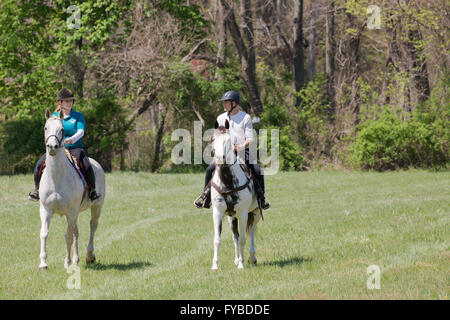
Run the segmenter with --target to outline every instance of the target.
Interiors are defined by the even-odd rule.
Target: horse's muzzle
[[[49,150],[49,154],[50,156],[54,156],[56,155],[56,151],[59,149],[59,145],[55,143],[49,143],[46,145]]]
[[[53,149],[55,148],[50,148],[49,153],[50,156],[55,156],[56,154],[56,149],[58,148]]]

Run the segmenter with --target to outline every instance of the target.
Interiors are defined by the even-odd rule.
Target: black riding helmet
[[[228,101],[226,100],[235,101],[237,105],[240,101],[240,97],[239,95],[236,91],[231,90],[229,91],[228,91],[222,96],[221,101]]]
[[[228,91],[222,96],[221,101],[235,101],[236,103],[236,105],[232,105],[232,107],[228,112],[228,117],[229,117],[231,113],[238,104],[239,106],[240,98],[240,97],[238,93],[232,90],[231,90],[229,91]]]

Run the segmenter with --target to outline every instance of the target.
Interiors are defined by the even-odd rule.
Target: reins
[[[46,145],[48,141],[50,139],[48,138],[55,137],[57,139],[58,143],[58,147],[59,147],[63,146],[60,144],[63,142],[64,138],[64,129],[62,129],[62,138],[60,139],[59,140],[58,136],[54,135],[50,135],[46,138],[45,143]]]
[[[62,145],[63,140],[64,142],[64,129],[63,127],[61,131],[62,135],[61,139],[57,138],[59,137],[53,134],[48,136],[47,137],[45,140],[45,144],[47,144],[47,143],[49,139],[49,138],[54,137],[57,139],[58,143],[58,145],[59,149]]]

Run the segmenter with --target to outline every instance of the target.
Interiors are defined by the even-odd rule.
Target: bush
[[[449,160],[449,151],[448,147],[449,135],[449,129],[445,125],[445,120],[423,112],[417,111],[410,113],[408,120],[403,120],[398,116],[386,110],[378,120],[367,120],[361,124],[359,133],[354,143],[351,147],[351,152],[358,166],[365,169],[384,170],[389,170],[412,167],[424,168],[431,167],[441,167],[447,165]]]
[[[11,120],[0,125],[0,174],[12,174],[32,172],[37,161],[45,152],[44,133],[44,127],[45,119],[43,114],[42,116],[33,118],[29,117],[20,119]]]
[[[279,129],[279,170],[285,171],[289,171],[293,170],[297,171],[302,170],[304,161],[302,149],[293,139],[293,134],[289,125],[281,123],[278,125],[267,125],[263,128],[267,130],[267,147],[269,152],[272,148],[271,143],[271,129]],[[266,108],[262,115],[262,123],[270,124],[266,119],[272,119],[277,124],[281,118],[284,118],[283,111],[283,107],[277,108]]]
[[[123,163],[123,152],[127,149],[128,145],[126,142],[126,135],[130,128],[131,124],[127,120],[127,110],[119,104],[115,95],[111,92],[106,91],[98,93],[96,98],[90,101],[86,101],[81,105],[74,105],[74,109],[82,113],[86,121],[86,131],[83,140],[83,144],[87,151],[89,157],[92,157],[100,163],[105,171],[110,172],[112,169],[112,160],[114,154],[122,154],[121,160]]]

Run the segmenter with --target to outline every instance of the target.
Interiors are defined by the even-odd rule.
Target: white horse
[[[97,228],[100,215],[105,196],[105,177],[103,169],[98,162],[90,158],[90,161],[95,173],[97,190],[101,193],[101,197],[91,203],[82,180],[67,158],[64,148],[64,133],[62,121],[64,113],[60,112],[60,117],[50,115],[48,108],[45,115],[46,116],[45,133],[46,155],[46,167],[42,176],[39,189],[40,201],[40,211],[41,227],[40,234],[41,244],[39,269],[43,270],[47,269],[47,263],[46,242],[49,231],[50,221],[54,213],[66,216],[67,224],[66,242],[67,248],[64,263],[65,268],[69,268],[71,248],[73,245],[73,257],[72,264],[77,265],[79,261],[78,250],[78,232],[77,221],[79,213],[91,207],[90,237],[87,249],[86,262],[90,263],[95,261],[94,248],[94,235]]]
[[[234,151],[229,132],[229,123],[227,119],[224,126],[220,127],[216,120],[213,145],[214,155],[214,160],[216,164],[216,168],[211,181],[211,199],[213,207],[213,217],[215,234],[214,237],[214,255],[213,259],[212,270],[218,270],[218,252],[221,242],[222,220],[226,213],[232,231],[235,248],[235,258],[234,262],[240,270],[244,268],[244,252],[246,240],[246,235],[250,233],[251,241],[250,254],[248,262],[251,264],[256,264],[257,260],[255,256],[255,238],[256,226],[261,217],[260,210],[257,201],[253,181],[250,181],[242,168]]]

